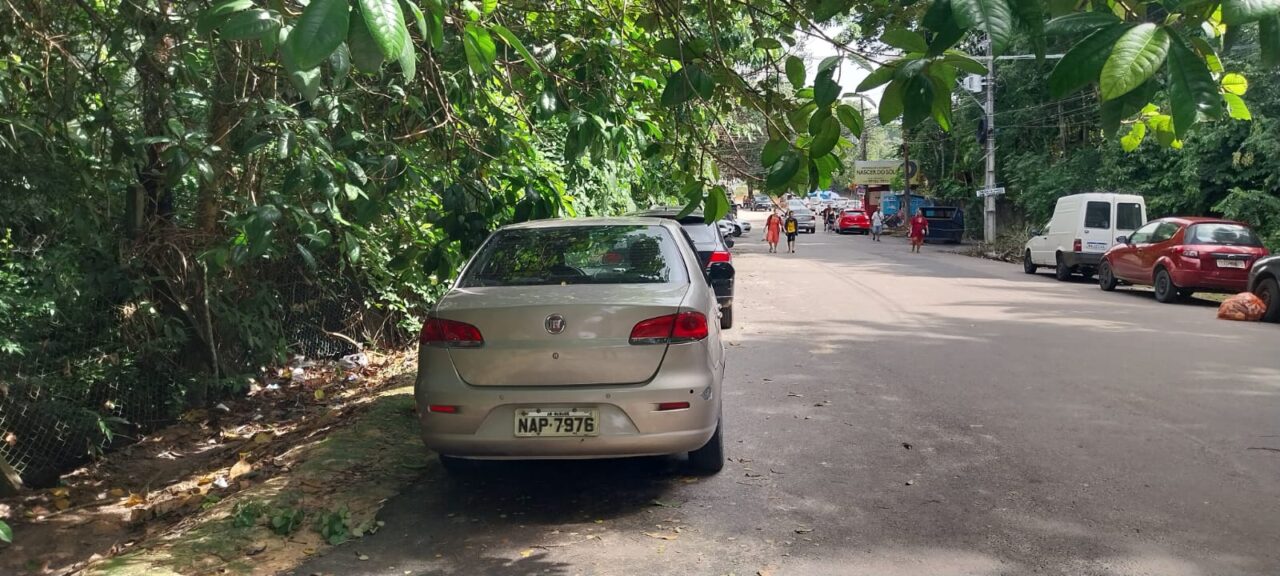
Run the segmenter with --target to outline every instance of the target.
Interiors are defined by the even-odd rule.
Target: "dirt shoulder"
[[[207,414],[195,414],[90,467],[67,476],[60,488],[19,496],[0,504],[14,525],[15,543],[0,550],[0,574],[263,574],[287,570],[325,547],[378,530],[375,516],[382,503],[418,477],[432,462],[418,438],[412,391],[416,354],[378,357],[367,365],[348,370],[332,365],[305,366],[303,376]]]

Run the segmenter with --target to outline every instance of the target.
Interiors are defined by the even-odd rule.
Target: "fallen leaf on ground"
[[[274,433],[263,431],[265,432],[260,432],[254,435],[252,441],[256,444],[265,444],[270,442],[274,437]]]
[[[744,475],[749,478],[755,478],[760,477],[763,475],[761,473],[751,472],[746,472]]]
[[[65,510],[70,507],[71,503],[69,499],[65,498],[58,498],[54,500],[54,506],[59,510]]]
[[[531,556],[534,552],[535,551],[531,549],[527,549],[520,552],[521,559],[522,558],[527,558]]]
[[[113,488],[107,493],[111,496],[116,498],[120,498],[125,497],[126,493],[123,489],[119,488]]]
[[[642,533],[647,536],[652,538],[670,541],[678,539],[678,535],[672,534],[665,534],[649,532]]]
[[[252,465],[242,458],[235,463],[231,468],[227,476],[231,480],[248,473],[252,470]]]
[[[67,498],[69,495],[69,490],[64,487],[57,487],[50,490],[50,494],[56,498]]]
[[[808,527],[795,528],[794,532],[798,534],[803,534],[812,533],[815,529]]]
[[[214,481],[214,477],[211,475],[207,475],[202,477],[197,480],[197,485],[200,486],[208,485]]]

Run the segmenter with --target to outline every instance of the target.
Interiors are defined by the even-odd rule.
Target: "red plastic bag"
[[[1259,321],[1266,312],[1266,305],[1261,299],[1252,293],[1245,292],[1229,297],[1220,305],[1217,318],[1238,321]]]

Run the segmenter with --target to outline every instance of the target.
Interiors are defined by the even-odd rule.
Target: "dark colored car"
[[[837,222],[836,231],[841,234],[850,233],[869,234],[871,229],[871,221],[865,211],[860,209],[847,209],[842,212]]]
[[[774,204],[770,197],[766,195],[756,195],[747,200],[746,205],[749,209],[753,211],[768,210],[774,207]]]
[[[1249,273],[1255,262],[1269,253],[1248,226],[1241,223],[1210,218],[1172,217],[1149,222],[1129,235],[1117,238],[1117,243],[1103,255],[1098,274],[1100,287],[1107,291],[1113,290],[1120,282],[1153,286],[1157,301],[1168,303],[1187,297],[1197,291],[1235,293],[1245,291],[1249,284]]]
[[[708,272],[710,281],[720,306],[722,330],[732,327],[733,318],[732,311],[735,273],[732,263],[732,256],[727,245],[716,224],[706,224],[702,212],[696,212],[680,217],[681,208],[643,210],[630,215],[636,216],[675,219],[679,222],[687,234],[697,253],[703,267]],[[713,266],[718,268],[717,273],[710,274]]]
[[[961,243],[965,229],[963,212],[960,208],[943,206],[930,206],[919,208],[928,223],[928,232],[924,241],[929,242]]]
[[[1269,322],[1280,322],[1280,254],[1261,259],[1255,262],[1249,274],[1248,290],[1258,296],[1268,306],[1262,320]]]

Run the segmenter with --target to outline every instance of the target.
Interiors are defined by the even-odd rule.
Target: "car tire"
[[[1072,273],[1071,267],[1067,265],[1064,258],[1059,254],[1056,260],[1055,277],[1058,281],[1064,282],[1070,280]]]
[[[732,306],[720,309],[721,314],[720,325],[721,329],[728,329],[732,327],[733,323],[733,311]]]
[[[1111,266],[1105,259],[1100,264],[1098,275],[1098,280],[1101,290],[1110,292],[1115,290],[1118,284]]]
[[[733,236],[737,237],[741,237],[743,232],[741,227],[735,225],[733,232]]]
[[[688,453],[689,464],[692,469],[702,474],[714,474],[720,472],[724,465],[724,450],[722,434],[722,417],[717,423],[715,431],[710,439],[701,447]]]
[[[1024,273],[1029,274],[1035,274],[1038,270],[1038,266],[1034,264],[1029,250],[1024,251],[1023,264]]]
[[[1158,268],[1153,279],[1153,287],[1156,300],[1162,303],[1173,303],[1179,300],[1179,288],[1174,284],[1171,276],[1167,270],[1163,268]]]
[[[1262,318],[1263,321],[1273,323],[1280,322],[1280,283],[1274,278],[1264,278],[1258,282],[1254,289],[1254,293],[1266,304],[1266,310]]]

